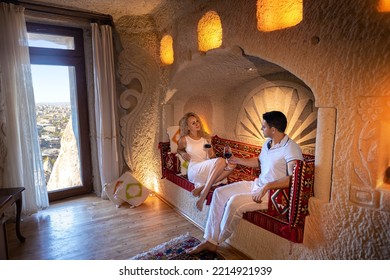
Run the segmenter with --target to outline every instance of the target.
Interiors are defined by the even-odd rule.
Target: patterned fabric
[[[222,157],[224,148],[227,144],[231,147],[233,155],[237,157],[244,158],[249,158],[258,157],[262,147],[243,143],[244,142],[234,141],[230,140],[221,138],[215,135],[212,139],[212,143],[214,150],[215,148],[216,155]],[[229,175],[228,179],[228,183],[231,183],[239,181],[251,181],[258,177],[260,173],[260,168],[254,168],[248,167],[241,165],[237,165],[233,172]]]
[[[198,254],[192,255],[187,254],[186,250],[196,246],[201,242],[197,238],[187,235],[181,236],[172,240],[157,246],[149,251],[134,256],[131,260],[225,260],[220,254],[214,252],[204,251]]]
[[[176,156],[176,154],[171,152],[170,147],[170,142],[160,142],[159,145],[160,152],[161,158],[162,178],[165,178],[167,175],[167,173],[171,173],[176,174],[180,173],[179,164],[179,160]]]
[[[285,219],[288,220],[289,207],[289,203],[290,201],[288,189],[279,189],[277,190],[270,190],[270,194],[269,205],[268,213],[277,216],[281,219]]]
[[[115,203],[118,207],[125,202],[135,207],[141,205],[147,198],[151,191],[145,187],[136,179],[132,175],[128,170],[116,180],[106,185],[104,189],[107,195],[111,201]]]
[[[305,217],[309,214],[308,209],[308,202],[310,197],[313,196],[314,176],[314,161],[310,161],[306,162],[298,161],[294,169],[293,176],[293,183],[290,190],[290,200],[291,200],[289,213],[290,223],[290,227],[294,227],[299,226],[304,224]]]

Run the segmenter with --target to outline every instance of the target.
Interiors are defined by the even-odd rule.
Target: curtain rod
[[[9,0],[7,1],[1,0],[1,2],[11,3],[16,5],[20,5],[24,7],[27,11],[46,13],[53,15],[56,15],[74,17],[88,20],[91,22],[96,22],[98,23],[112,25],[113,21],[111,15],[97,13],[86,11],[77,10],[58,6],[50,6],[46,4],[42,3],[32,2],[34,1],[28,2],[13,0]]]

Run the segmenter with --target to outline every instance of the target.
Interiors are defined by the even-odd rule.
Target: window
[[[42,157],[50,200],[55,200],[92,191],[91,158],[90,152],[89,133],[88,109],[84,61],[83,38],[83,30],[81,29],[31,23],[27,23],[28,38],[37,117],[37,126],[41,149]]]

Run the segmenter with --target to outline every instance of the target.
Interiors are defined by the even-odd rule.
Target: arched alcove
[[[171,35],[164,35],[160,42],[160,59],[163,65],[171,65],[174,61],[173,41],[173,39]]]
[[[188,111],[198,111],[205,108],[204,103],[208,104],[205,116],[207,125],[211,128],[211,134],[252,144],[262,144],[264,140],[260,129],[262,113],[266,111],[277,110],[284,112],[288,119],[289,124],[287,131],[290,137],[300,144],[304,153],[316,155],[316,164],[315,197],[325,202],[329,202],[331,183],[336,113],[335,108],[315,108],[315,95],[303,81],[282,67],[252,55],[247,55],[239,46],[228,49],[216,49],[203,55],[195,56],[181,66],[179,71],[174,74],[163,102],[162,123],[162,130],[166,130],[168,126],[177,124],[182,115]],[[161,131],[161,136],[167,133]]]
[[[198,35],[198,46],[199,50],[205,52],[212,49],[219,48],[222,44],[222,26],[220,18],[217,12],[213,11],[209,11],[203,15],[203,17],[199,20],[197,29]]]

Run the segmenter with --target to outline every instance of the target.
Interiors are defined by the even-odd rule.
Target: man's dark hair
[[[282,112],[278,111],[271,111],[263,114],[263,120],[265,120],[270,127],[274,127],[275,128],[280,132],[284,133],[287,126],[287,119],[285,115]]]

